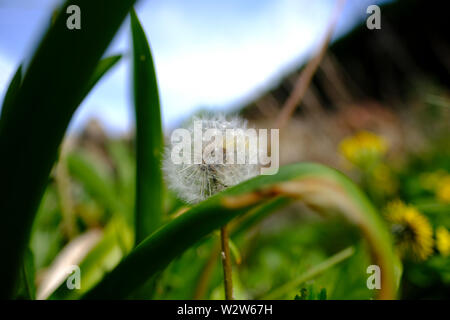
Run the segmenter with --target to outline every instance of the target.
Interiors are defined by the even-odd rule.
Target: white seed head
[[[247,130],[247,125],[246,121],[238,117],[234,117],[229,119],[222,115],[210,116],[194,117],[185,129],[189,131],[191,139],[190,151],[192,155],[190,163],[175,163],[172,158],[173,145],[166,149],[164,157],[163,169],[165,174],[168,186],[171,189],[177,194],[179,198],[189,203],[197,203],[223,190],[228,187],[235,185],[259,174],[259,164],[250,164],[248,148],[246,150],[244,163],[236,161],[238,152],[238,148],[233,141],[238,141],[237,137],[231,141],[226,139],[229,129],[238,129]],[[204,136],[207,129],[215,129],[217,133],[223,137],[223,143],[218,144],[210,143],[215,140]],[[201,123],[201,135],[195,134],[194,125]],[[234,163],[229,163],[226,158],[232,156],[234,159]],[[195,143],[201,143],[201,149],[194,148]],[[194,160],[196,156],[200,156],[201,161],[196,163]],[[248,140],[244,143],[248,144]]]

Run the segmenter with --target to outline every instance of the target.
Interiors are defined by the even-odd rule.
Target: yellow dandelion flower
[[[391,224],[397,248],[400,256],[403,257],[411,257],[417,260],[425,260],[433,253],[433,231],[428,219],[415,208],[400,201],[394,201],[389,203],[386,209],[386,218]]]
[[[450,253],[450,232],[444,227],[439,227],[436,232],[436,246],[439,252],[444,256],[448,256]]]
[[[446,175],[446,176],[440,179],[437,185],[436,194],[437,198],[441,201],[445,203],[450,203],[450,175]]]
[[[339,146],[339,150],[342,155],[350,162],[355,165],[359,166],[363,166],[376,160],[383,156],[387,150],[387,144],[385,140],[381,137],[371,132],[365,131],[361,131],[354,135],[355,136],[348,137],[342,140]]]

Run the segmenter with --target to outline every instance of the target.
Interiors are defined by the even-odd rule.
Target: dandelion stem
[[[224,274],[224,278],[225,298],[227,300],[233,300],[232,272],[231,260],[229,244],[229,239],[227,227],[225,224],[221,229],[221,240],[222,252],[221,254],[222,258],[222,262]]]

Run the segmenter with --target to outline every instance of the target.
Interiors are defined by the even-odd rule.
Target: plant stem
[[[345,260],[354,254],[355,250],[352,246],[341,251],[319,264],[309,270],[298,278],[277,288],[260,299],[266,300],[270,300],[277,299],[288,293],[292,291],[303,283],[317,276],[328,269]]]
[[[330,41],[333,35],[339,17],[345,4],[346,0],[339,0],[337,3],[329,23],[326,35],[325,36],[316,55],[307,63],[305,69],[301,72],[293,90],[283,106],[275,123],[275,127],[280,129],[284,127],[293,114],[296,108],[300,105],[312,79],[322,60],[326,53]]]
[[[229,239],[228,235],[227,226],[225,225],[221,227],[221,244],[222,250],[221,254],[224,276],[225,300],[233,300],[232,272],[231,261],[230,251],[229,246]]]

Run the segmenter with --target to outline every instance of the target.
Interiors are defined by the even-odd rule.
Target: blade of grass
[[[130,147],[130,150],[123,141],[111,141],[107,143],[108,156],[109,155],[114,163],[117,179],[118,188],[117,189],[123,202],[127,205],[127,207],[134,208],[135,190],[135,159]]]
[[[331,257],[327,259],[321,263],[315,266],[299,277],[285,284],[278,288],[277,288],[261,298],[263,300],[269,300],[278,299],[287,293],[293,290],[297,287],[309,280],[313,279],[328,269],[345,260],[353,255],[355,251],[353,247],[349,247],[337,253]]]
[[[319,209],[338,211],[352,223],[358,226],[370,247],[372,259],[382,270],[382,287],[378,297],[384,299],[391,299],[395,297],[395,284],[394,265],[395,257],[389,232],[374,208],[361,191],[347,178],[335,170],[317,164],[301,163],[279,168],[277,175],[259,176],[217,194],[187,211],[157,230],[142,242],[109,274],[100,283],[83,297],[87,299],[124,298],[131,294],[146,279],[165,267],[177,256],[205,236],[229,222],[233,218],[246,212],[260,204],[281,195],[304,201],[307,205]]]
[[[163,194],[161,166],[161,157],[163,150],[163,140],[159,100],[156,76],[150,49],[145,33],[133,9],[130,13],[133,44],[133,75],[134,99],[136,126],[136,156],[137,160],[136,175],[135,225],[136,233],[136,244],[141,241],[161,225],[163,209]]]
[[[79,181],[87,192],[97,200],[106,208],[115,213],[118,213],[125,217],[128,217],[128,210],[118,199],[115,191],[113,187],[113,183],[98,173],[95,168],[82,154],[74,153],[67,154],[67,164],[70,175]],[[128,218],[128,222],[130,222]]]
[[[101,59],[98,64],[94,70],[92,75],[88,81],[85,87],[84,92],[82,95],[83,99],[87,96],[92,89],[103,76],[120,60],[122,56],[118,54],[119,55],[114,55]]]
[[[236,224],[232,224],[230,232],[230,236],[233,238],[238,237],[243,234],[252,227],[256,225],[263,220],[270,214],[278,209],[283,207],[293,200],[283,197],[277,197],[255,208],[243,216],[242,220],[237,222]]]
[[[35,274],[35,270],[34,257],[32,251],[28,248],[27,248],[23,257],[23,260],[21,264],[20,270],[20,274],[18,283],[19,285],[17,289],[15,299],[36,300]]]
[[[29,238],[32,222],[45,188],[50,171],[57,156],[57,152],[67,127],[74,112],[85,96],[88,85],[94,74],[101,57],[129,11],[135,0],[104,0],[98,1],[82,0],[74,1],[70,0],[65,3],[56,20],[45,34],[33,56],[13,103],[8,108],[8,112],[2,117],[0,129],[0,151],[2,155],[0,159],[0,192],[2,196],[0,211],[2,222],[0,229],[0,249],[4,263],[0,264],[0,273],[6,278],[0,289],[0,298],[6,298],[11,296],[18,274],[20,261]],[[69,30],[66,25],[67,14],[65,8],[74,4],[81,8],[81,30]]]

